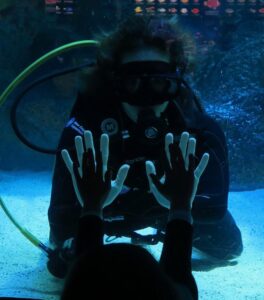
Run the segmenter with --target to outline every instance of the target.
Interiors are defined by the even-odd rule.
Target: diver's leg
[[[217,222],[213,223],[204,224],[194,221],[194,225],[193,246],[198,249],[213,257],[223,260],[229,260],[240,256],[243,250],[242,238],[241,233],[229,211],[227,211],[225,215],[222,219]]]

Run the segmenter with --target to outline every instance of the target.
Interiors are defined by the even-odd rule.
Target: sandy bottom
[[[193,271],[198,285],[200,299],[209,300],[235,299],[244,300],[264,300],[264,228],[263,224],[264,204],[264,189],[246,192],[231,192],[229,198],[229,209],[242,232],[244,247],[244,251],[240,258],[232,266],[218,267],[214,268],[209,271]],[[49,273],[46,267],[47,258],[40,250],[27,241],[8,219],[2,210],[0,210],[0,268],[1,272],[0,281],[0,297],[34,297],[42,299],[59,299],[59,294],[62,287],[63,281],[55,278]],[[7,206],[19,223],[30,231],[44,243],[48,243],[48,234],[49,230],[47,218],[47,213],[51,184],[51,175],[47,173],[28,173],[20,172],[2,173],[0,175],[0,194]],[[158,259],[161,249],[161,244],[148,248]],[[124,241],[128,239],[119,239],[114,242]]]

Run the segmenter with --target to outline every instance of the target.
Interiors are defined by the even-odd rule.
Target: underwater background
[[[39,57],[64,44],[85,39],[93,39],[93,33],[114,29],[118,24],[130,14],[154,14],[178,18],[178,22],[195,37],[197,45],[197,67],[188,79],[192,87],[201,99],[206,111],[219,122],[226,136],[229,150],[230,180],[229,208],[241,230],[245,250],[234,265],[206,270],[194,270],[194,275],[198,285],[200,299],[264,299],[263,269],[264,265],[264,228],[263,224],[264,200],[264,23],[264,0],[213,0],[201,1],[197,0],[169,1],[104,0],[96,1],[83,0],[69,1],[19,0],[0,0],[0,93],[2,93],[14,78]],[[0,108],[0,195],[19,222],[46,244],[48,237],[48,229],[47,210],[49,202],[54,156],[34,151],[21,142],[13,131],[10,114],[16,98],[27,85],[43,76],[94,61],[95,57],[95,47],[85,47],[68,52],[49,61],[36,70],[14,90]],[[4,213],[0,210],[0,296],[37,297],[44,299],[57,299],[62,283],[47,272],[45,255],[31,245],[10,222]],[[76,97],[78,86],[78,76],[86,70],[79,71],[51,79],[34,87],[21,99],[16,114],[16,122],[22,135],[30,142],[41,147],[51,149],[55,148]],[[160,253],[161,245],[149,248],[157,257]]]

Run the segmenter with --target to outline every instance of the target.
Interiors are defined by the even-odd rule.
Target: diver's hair
[[[145,46],[148,47],[155,48],[160,51],[169,55],[170,61],[182,74],[187,73],[194,70],[195,64],[195,59],[196,48],[194,40],[188,32],[181,29],[177,17],[166,18],[155,16],[147,16],[131,15],[112,31],[107,33],[103,31],[94,35],[94,37],[100,44],[97,53],[97,60],[98,66],[104,69],[114,69],[119,64],[123,54],[139,49]]]
[[[124,54],[141,49],[143,47],[148,47],[156,49],[163,53],[168,54],[172,65],[174,69],[179,71],[181,76],[187,75],[195,70],[196,45],[190,33],[182,29],[176,16],[169,18],[165,18],[158,16],[147,16],[131,15],[117,26],[113,31],[106,32],[102,29],[97,32],[93,32],[93,38],[99,42],[96,55],[97,59],[96,67],[81,73],[79,79],[79,91],[84,94],[89,94],[90,99],[97,98],[105,98],[107,94],[107,103],[114,103],[108,98],[113,88],[113,72],[119,65]],[[202,106],[199,99],[197,99],[198,105],[196,105],[201,112],[203,111]],[[187,105],[190,106],[194,103],[187,101]],[[187,95],[182,93],[180,96],[183,98]]]

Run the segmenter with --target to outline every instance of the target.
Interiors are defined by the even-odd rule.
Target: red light
[[[168,11],[173,14],[177,12],[177,9],[175,8],[168,8]]]
[[[149,12],[155,12],[155,6],[149,6],[151,7],[146,7],[146,11]]]
[[[208,7],[213,9],[217,9],[221,4],[218,0],[208,0],[204,2],[204,5]]]
[[[199,14],[199,12],[200,12],[198,8],[193,8],[192,11],[193,14]]]

